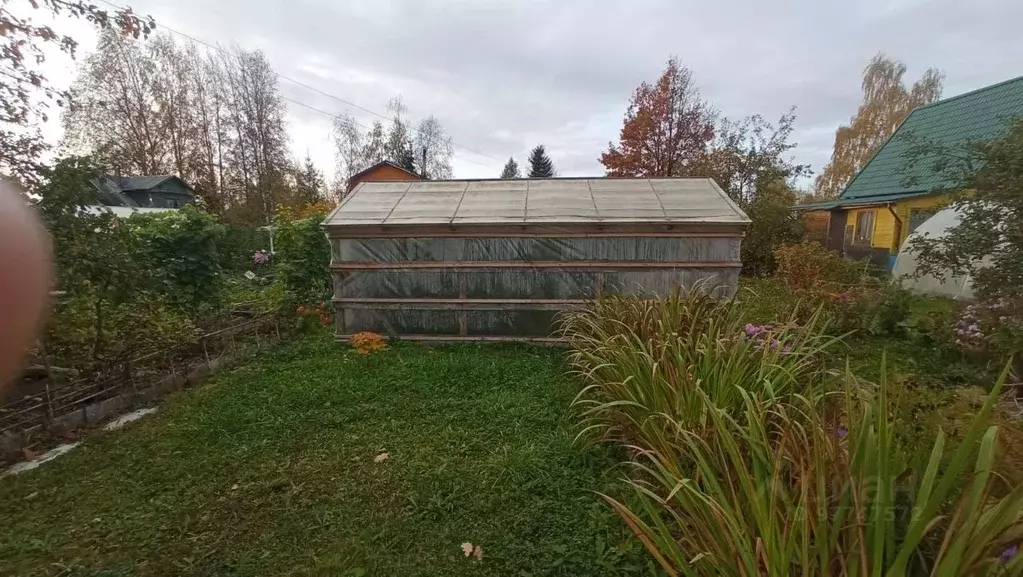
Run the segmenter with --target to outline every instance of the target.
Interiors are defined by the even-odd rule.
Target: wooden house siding
[[[911,198],[886,205],[869,206],[846,210],[812,211],[804,213],[803,219],[809,235],[835,251],[853,247],[887,250],[896,254],[910,233],[914,224],[918,225],[929,216],[947,205],[949,199],[947,194],[937,195]],[[854,241],[861,236],[859,214],[870,212],[874,213],[873,230],[868,243]],[[846,217],[843,223],[833,215],[843,212]],[[851,235],[844,229],[851,227]],[[844,230],[835,230],[836,226]],[[847,242],[850,237],[854,242]]]
[[[348,191],[351,192],[359,184],[363,182],[409,181],[418,181],[422,180],[420,176],[395,166],[385,163],[380,163],[357,174],[351,178],[348,184]]]

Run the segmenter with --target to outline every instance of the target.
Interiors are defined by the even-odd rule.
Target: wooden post
[[[202,346],[203,352],[206,365],[208,370],[210,370],[210,359],[207,347],[207,340],[205,336],[200,339]]]
[[[166,355],[166,358],[168,362],[172,379],[177,388],[177,374],[174,365],[173,360],[173,356],[169,350]]]
[[[51,385],[54,381],[54,376],[45,346],[43,345],[42,341],[37,340],[37,346],[39,350],[47,377],[44,390],[46,403],[47,425],[51,422],[54,416],[54,411],[52,403],[52,396]]]
[[[131,387],[133,395],[133,399],[138,393],[137,389],[137,385],[134,379],[133,374],[133,363],[131,359],[130,359],[125,362],[124,372],[126,380],[128,381]]]
[[[468,273],[464,272],[458,272],[458,298],[463,301],[467,299],[468,287]],[[461,308],[456,314],[457,318],[460,336],[464,336],[468,335],[468,312],[465,308]]]

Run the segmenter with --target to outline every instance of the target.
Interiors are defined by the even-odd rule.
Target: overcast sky
[[[796,159],[818,171],[830,158],[834,130],[854,113],[860,101],[860,72],[879,50],[908,64],[908,82],[932,66],[946,73],[944,97],[951,96],[1023,74],[1023,3],[1018,0],[623,0],[619,2],[591,0],[174,0],[131,0],[136,11],[154,16],[158,23],[208,42],[263,49],[278,72],[365,108],[384,114],[389,97],[401,93],[413,120],[434,113],[456,142],[453,166],[456,178],[496,177],[510,154],[522,164],[530,147],[544,143],[562,176],[603,175],[598,155],[616,138],[630,94],[641,80],[653,81],[673,53],[691,68],[704,96],[727,117],[759,113],[774,120],[791,105],[797,106]],[[297,157],[310,153],[319,166],[332,175],[330,117],[289,103],[289,131]],[[281,89],[284,96],[336,114],[350,113],[368,126],[375,116],[282,79]],[[69,84],[74,65],[56,58],[49,64],[54,84]],[[80,25],[85,50],[94,45],[93,34],[84,25]],[[58,139],[60,129],[50,125],[47,136]]]

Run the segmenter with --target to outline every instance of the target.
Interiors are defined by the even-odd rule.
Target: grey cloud
[[[350,1],[304,0],[275,3],[264,0],[209,2],[182,0],[169,6],[143,0],[134,5],[171,26],[211,41],[236,41],[245,48],[262,47],[279,72],[382,113],[389,97],[401,92],[413,118],[435,113],[459,143],[494,157],[495,161],[456,150],[455,176],[495,175],[508,154],[524,160],[524,151],[542,140],[563,174],[602,174],[598,159],[607,142],[616,138],[630,93],[641,80],[653,80],[670,54],[678,54],[691,69],[705,96],[727,116],[757,113],[773,119],[793,105],[797,105],[797,159],[819,170],[828,159],[834,128],[849,119],[859,102],[859,72],[878,50],[907,62],[911,79],[931,65],[947,72],[946,96],[1019,75],[1023,40],[1016,27],[1023,15],[1023,4],[1012,0],[870,0],[856,3],[814,0],[683,2],[665,0],[597,1],[575,0]],[[292,105],[292,120],[302,126],[294,144],[301,154],[308,145],[297,140],[316,137],[317,159],[330,166],[324,138],[330,119]],[[343,103],[282,82],[285,95],[338,114],[346,111]],[[352,113],[367,125],[374,117],[352,109]]]

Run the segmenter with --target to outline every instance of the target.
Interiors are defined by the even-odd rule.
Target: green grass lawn
[[[600,575],[649,574],[650,561],[625,527],[594,492],[618,490],[614,456],[573,445],[574,419],[568,407],[575,391],[562,377],[561,351],[521,347],[468,346],[436,348],[402,345],[368,357],[357,357],[324,338],[308,338],[282,347],[265,357],[166,400],[160,412],[121,431],[97,434],[70,454],[28,473],[0,479],[0,575],[512,575]],[[483,561],[466,559],[459,548],[464,541],[483,546]],[[375,463],[375,456],[386,451],[390,458]]]

